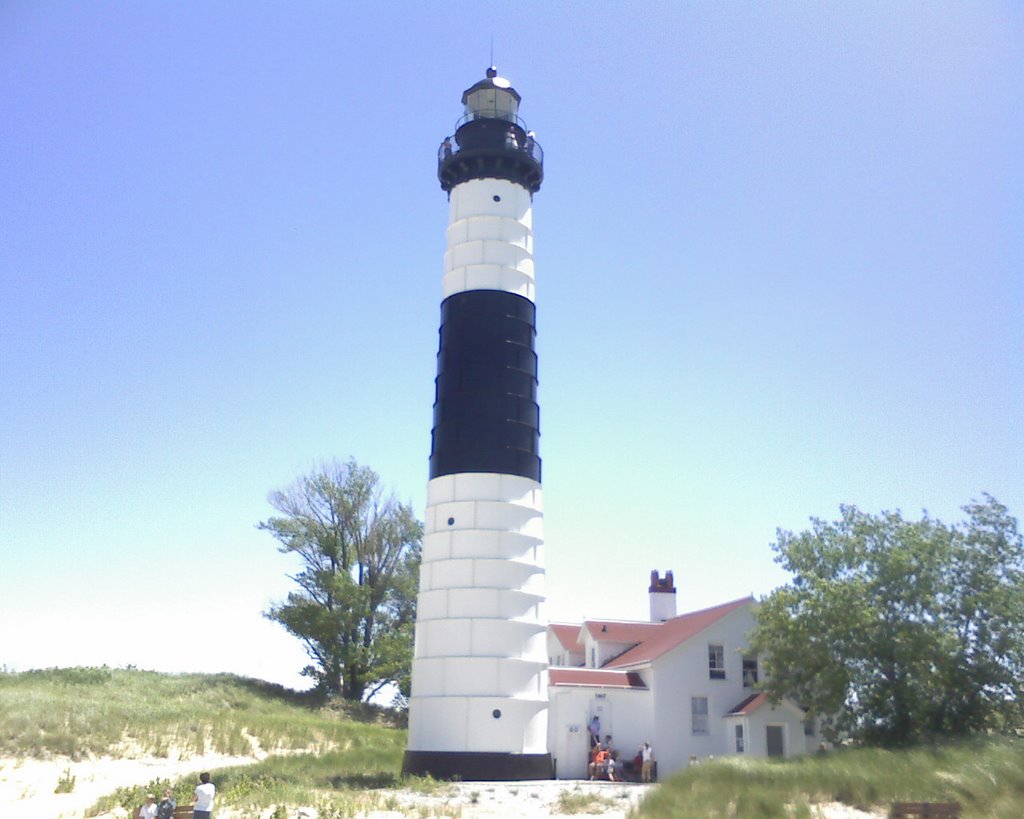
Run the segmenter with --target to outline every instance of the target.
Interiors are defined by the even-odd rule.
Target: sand
[[[204,755],[181,759],[143,756],[131,759],[115,759],[104,757],[89,758],[78,761],[60,757],[47,760],[0,758],[0,817],[16,817],[20,819],[79,819],[101,797],[120,787],[143,785],[155,779],[171,779],[221,767],[246,764],[257,761],[255,757],[247,756]],[[76,779],[72,793],[55,794],[54,789],[66,770]]]
[[[158,778],[171,779],[228,766],[242,765],[258,761],[255,757],[204,755],[183,759],[148,757],[129,759],[95,758],[77,761],[61,758],[42,760],[0,758],[0,816],[22,819],[81,819],[98,798],[124,786],[141,785]],[[623,819],[653,786],[628,783],[590,782],[563,780],[508,783],[453,783],[429,795],[408,791],[389,792],[406,811],[380,810],[370,811],[363,819],[405,819],[426,810],[428,816],[456,815],[462,819],[541,819],[559,815],[554,810],[562,793],[590,794],[602,800],[593,813],[573,814],[580,819]],[[866,813],[841,805],[827,805],[818,810],[820,819],[876,819],[885,813]],[[268,819],[271,810],[265,810],[259,818],[220,808],[214,811],[215,819]],[[76,780],[73,792],[66,794],[52,793],[66,769]],[[316,810],[309,808],[289,813],[289,819],[316,819]],[[128,819],[124,810],[105,814],[103,819]]]

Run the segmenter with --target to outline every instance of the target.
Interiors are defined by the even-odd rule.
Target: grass
[[[400,777],[401,754],[404,747],[404,732],[388,729],[401,736],[401,746],[384,755],[368,755],[360,748],[317,754],[301,754],[269,758],[251,765],[223,768],[214,772],[212,777],[218,789],[218,805],[240,809],[248,816],[269,808],[284,808],[307,805],[317,807],[320,816],[352,816],[363,810],[402,810],[395,793],[396,788],[412,789],[424,794],[441,794],[447,785],[429,780],[411,780]],[[95,803],[87,815],[94,816],[120,806],[131,810],[144,802],[146,793],[162,793],[164,788],[171,787],[179,804],[191,802],[196,777],[190,776],[174,781],[158,780],[139,786],[119,789]]]
[[[255,744],[265,750],[329,751],[359,742],[367,723],[387,721],[387,713],[367,706],[326,706],[314,697],[264,682],[230,675],[170,674],[102,667],[59,669],[0,674],[0,753],[39,758],[60,754],[76,760],[93,753],[124,757],[146,754],[165,756],[173,749],[188,754],[218,753],[237,755],[251,755]]]
[[[280,754],[258,763],[215,771],[219,805],[258,809],[294,805],[321,804],[321,816],[349,816],[357,806],[384,807],[394,795],[386,792],[401,785],[429,793],[440,786],[429,780],[402,780],[399,772],[407,735],[395,713],[371,707],[323,701],[276,685],[230,675],[172,675],[136,670],[101,668],[75,668],[0,674],[0,756],[48,758],[57,755],[79,759],[91,754],[127,758],[145,755],[252,754],[255,747]],[[146,792],[161,793],[169,786],[180,803],[190,803],[195,783],[192,776],[179,780],[155,780],[142,786],[119,789],[98,801],[89,812],[92,816],[119,805],[132,811],[145,801]],[[58,786],[74,788],[74,781],[64,776]]]
[[[54,790],[55,794],[68,793],[73,792],[76,784],[77,778],[71,774],[70,768],[66,768],[61,775]]]
[[[641,803],[631,816],[653,819],[715,819],[753,817],[760,819],[811,817],[811,805],[836,801],[856,807],[886,808],[894,801],[958,801],[963,807],[963,819],[1020,819],[1024,802],[1024,739],[978,739],[899,751],[868,748],[850,749],[789,760],[752,760],[722,759],[691,768],[669,779]]]
[[[579,791],[567,791],[560,794],[554,808],[556,813],[569,815],[585,813],[590,814],[604,812],[620,806],[613,800],[601,795]]]

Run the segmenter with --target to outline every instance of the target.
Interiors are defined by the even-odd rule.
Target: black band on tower
[[[442,306],[429,478],[472,471],[524,476],[540,482],[541,462],[539,455],[539,410],[537,402],[537,357],[534,351],[535,306],[531,300],[506,291],[478,290],[456,293],[443,301]]]
[[[441,145],[438,156],[438,177],[443,189],[449,193],[458,184],[472,179],[495,178],[505,179],[522,185],[532,194],[538,191],[543,180],[543,151],[532,135],[524,129],[520,123],[497,118],[476,118],[463,123],[452,137],[448,137]]]

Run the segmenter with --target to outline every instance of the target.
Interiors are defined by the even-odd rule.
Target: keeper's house
[[[548,629],[549,683],[548,748],[554,759],[558,779],[585,778],[589,744],[588,726],[596,715],[602,739],[608,734],[623,761],[630,760],[646,740],[653,746],[660,777],[712,756],[796,756],[817,748],[820,739],[797,704],[785,700],[774,707],[756,687],[760,672],[758,658],[747,650],[747,635],[755,626],[756,601],[750,596],[691,613],[676,615],[676,592],[671,571],[662,578],[654,571],[649,589],[651,617],[647,622],[589,620],[581,624],[551,623]]]

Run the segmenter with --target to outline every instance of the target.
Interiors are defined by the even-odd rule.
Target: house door
[[[590,758],[589,736],[587,726],[583,724],[569,725],[565,746],[565,759],[558,758],[556,776],[561,779],[587,779],[587,768]]]
[[[784,756],[784,745],[783,726],[774,725],[770,725],[766,727],[766,740],[767,754],[769,757],[778,756]]]
[[[605,741],[605,737],[612,734],[611,705],[604,694],[599,694],[593,698],[590,704],[588,726],[593,725],[599,729],[599,738],[602,743]],[[593,720],[597,719],[596,726]]]

